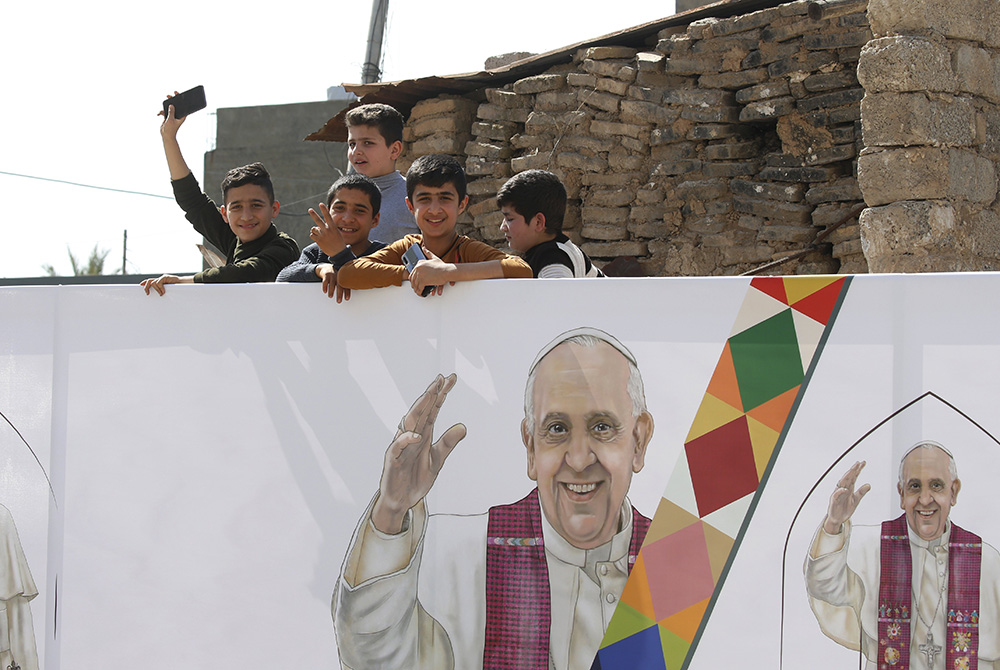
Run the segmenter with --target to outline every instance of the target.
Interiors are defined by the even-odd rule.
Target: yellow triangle
[[[685,443],[702,436],[742,416],[744,413],[740,410],[707,393],[706,393],[696,415]]]
[[[717,584],[728,560],[734,544],[735,540],[728,535],[708,524],[703,522],[703,530],[709,557],[709,561],[713,576],[714,583]]]
[[[843,278],[835,275],[833,276],[803,276],[785,277],[783,280],[789,306],[825,287]]]
[[[699,518],[665,498],[661,499],[644,540],[643,546],[647,546],[656,541],[679,531],[699,521]]]
[[[780,434],[767,426],[748,415],[747,420],[748,430],[752,445],[758,480],[762,478]]]

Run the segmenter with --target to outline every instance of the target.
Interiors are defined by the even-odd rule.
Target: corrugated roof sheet
[[[728,18],[783,4],[784,0],[723,0],[708,5],[523,59],[498,68],[470,73],[426,77],[392,82],[379,82],[368,84],[343,84],[346,90],[358,96],[359,100],[343,110],[330,120],[319,130],[307,136],[305,140],[347,142],[347,133],[344,118],[348,110],[359,105],[379,102],[392,105],[407,118],[416,102],[446,94],[462,95],[481,88],[499,88],[506,84],[541,73],[558,64],[569,62],[578,50],[598,46],[628,46],[638,48],[654,46],[648,42],[664,29],[689,25],[694,21],[705,18]]]

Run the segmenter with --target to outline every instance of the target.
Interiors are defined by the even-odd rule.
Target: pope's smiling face
[[[925,540],[932,540],[941,536],[945,529],[951,507],[956,504],[961,484],[959,478],[952,479],[949,469],[949,456],[943,451],[935,447],[926,448],[922,447],[911,451],[903,461],[902,476],[898,486],[900,497],[900,507],[904,510],[909,527],[920,537]]]
[[[633,404],[627,390],[629,371],[627,360],[614,347],[602,342],[591,348],[568,342],[557,346],[538,364],[533,392],[533,430],[525,420],[522,424],[522,436],[527,449],[529,478],[537,482],[542,510],[552,527],[572,545],[585,550],[607,543],[619,529],[619,514],[633,474],[643,467],[645,450],[652,433],[653,421],[647,411],[633,417]]]

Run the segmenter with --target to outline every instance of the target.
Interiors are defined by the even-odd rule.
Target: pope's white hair
[[[534,434],[534,411],[533,392],[538,368],[542,360],[554,349],[565,344],[575,344],[582,347],[591,348],[604,344],[616,349],[626,360],[629,371],[626,389],[632,403],[632,416],[636,417],[647,411],[643,381],[634,357],[622,343],[609,334],[594,328],[579,328],[562,334],[543,348],[531,366],[525,387],[524,406],[525,418],[528,432]]]
[[[948,456],[949,460],[949,474],[953,482],[958,478],[956,462],[951,452],[939,443],[931,440],[924,440],[915,444],[904,454],[899,463],[898,474],[898,482],[901,487],[903,484],[903,466],[907,457],[917,449],[928,449],[935,448],[940,450]]]

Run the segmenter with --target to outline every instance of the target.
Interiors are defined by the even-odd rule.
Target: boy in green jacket
[[[222,283],[273,282],[282,268],[297,260],[299,247],[291,237],[278,231],[272,222],[281,207],[275,199],[270,175],[260,162],[229,170],[222,184],[225,205],[219,207],[202,191],[182,155],[177,139],[177,132],[184,120],[174,118],[174,108],[171,104],[160,129],[176,201],[195,230],[225,254],[225,265],[203,271],[191,276],[162,275],[158,278],[145,280],[141,283],[147,295],[152,291],[164,296],[166,283]]]

